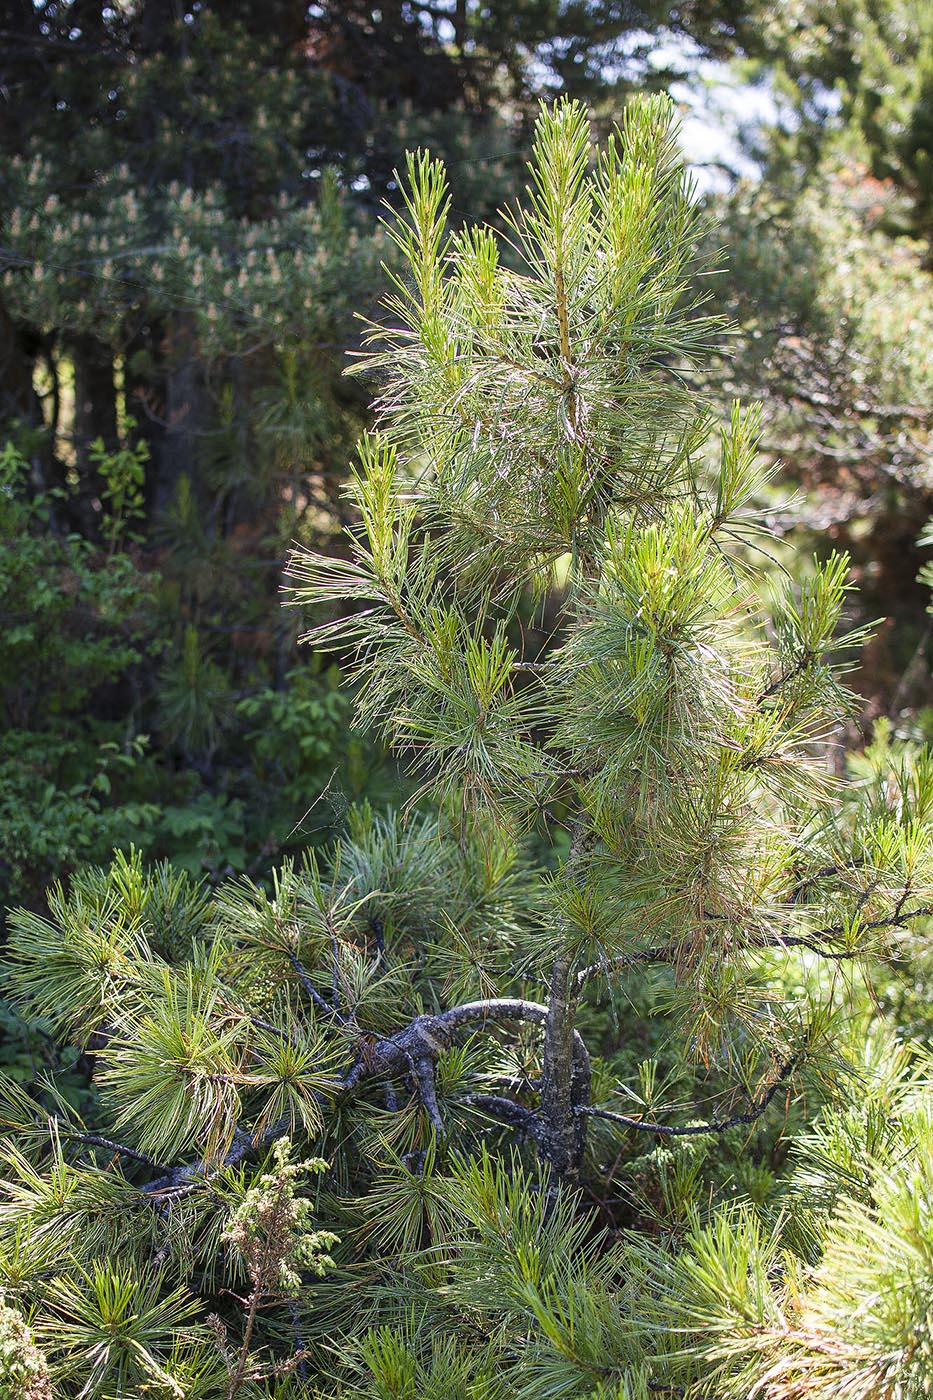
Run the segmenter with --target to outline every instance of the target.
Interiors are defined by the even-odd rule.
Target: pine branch
[[[925,905],[906,911],[896,909],[892,914],[882,916],[865,922],[861,927],[866,931],[875,931],[904,926],[913,919],[933,917],[933,905]],[[846,930],[843,924],[835,924],[823,928],[814,932],[811,937],[824,939],[845,934]]]
[[[804,948],[828,960],[845,961],[869,955],[871,950],[865,947],[836,949],[825,946],[825,940],[845,933],[844,925],[834,924],[815,930],[808,935],[790,934],[757,939],[748,946],[753,952],[794,948]],[[577,973],[577,985],[580,990],[591,980],[630,968],[653,963],[674,963],[684,952],[683,944],[673,943],[651,947],[589,964]],[[902,906],[908,891],[900,897],[894,912],[866,922],[862,927],[866,931],[875,931],[904,926],[913,919],[933,916],[933,906],[921,906],[905,911]],[[843,865],[826,866],[801,882],[792,893],[789,903],[793,904],[808,885],[820,879],[865,866],[865,860],[854,860]]]
[[[592,1106],[580,1106],[575,1109],[575,1113],[606,1119],[627,1128],[662,1136],[679,1137],[720,1134],[731,1128],[750,1124],[757,1120],[766,1110],[782,1085],[788,1080],[798,1063],[800,1057],[796,1054],[782,1064],[777,1076],[768,1089],[745,1113],[733,1115],[726,1119],[716,1120],[701,1124],[681,1126],[655,1123]]]
[[[435,1132],[444,1132],[434,1084],[434,1067],[440,1054],[450,1047],[459,1031],[478,1024],[486,1029],[523,1021],[545,1026],[548,1019],[548,1007],[525,999],[493,998],[464,1004],[435,1015],[420,1015],[390,1037],[367,1041],[350,1067],[335,1081],[334,1088],[339,1097],[351,1093],[373,1080],[386,1080],[412,1073]],[[217,1175],[221,1170],[235,1166],[285,1136],[291,1130],[291,1118],[283,1116],[255,1137],[239,1128],[234,1142],[219,1162],[203,1160],[174,1167],[141,1188],[150,1198],[176,1194]],[[590,1073],[589,1055],[579,1033],[574,1029],[572,1043],[573,1066],[571,1080],[574,1103],[588,1089]],[[515,1115],[521,1127],[528,1124],[520,1109]],[[327,1102],[325,1094],[314,1095],[322,1106]]]
[[[503,1096],[479,1093],[473,1093],[463,1096],[461,1101],[482,1112],[500,1120],[504,1123],[522,1132],[533,1135],[539,1120],[538,1115],[531,1110]]]

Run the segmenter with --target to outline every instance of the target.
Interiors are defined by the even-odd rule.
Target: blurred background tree
[[[120,831],[150,852],[217,875],[230,868],[267,871],[276,852],[310,838],[300,819],[322,795],[310,839],[353,797],[386,790],[378,754],[349,739],[334,676],[294,653],[296,622],[277,602],[282,562],[290,540],[325,545],[347,521],[340,490],[353,441],[368,421],[368,390],[342,374],[357,337],[354,312],[373,310],[387,250],[376,217],[406,148],[429,142],[457,173],[461,216],[490,217],[516,187],[537,94],[565,88],[585,95],[610,118],[634,82],[618,53],[644,53],[661,25],[725,52],[736,18],[714,7],[621,6],[613,3],[423,4],[182,3],[6,0],[0,8],[0,151],[0,439],[12,443],[3,539],[8,637],[4,653],[0,900],[40,902],[47,880],[108,854]],[[132,608],[108,596],[131,590]]]
[[[781,111],[777,122],[756,132],[749,142],[759,172],[721,197],[728,262],[712,296],[737,323],[737,339],[722,372],[723,391],[755,395],[765,403],[766,442],[804,492],[803,506],[786,517],[786,529],[809,532],[818,548],[829,542],[851,550],[866,616],[886,618],[858,679],[869,718],[886,712],[928,736],[930,699],[928,592],[917,577],[926,556],[921,534],[933,508],[933,445],[931,441],[933,290],[931,253],[933,172],[933,23],[929,6],[907,0],[831,5],[807,1],[762,13],[757,31],[743,30],[747,73],[769,84]]]

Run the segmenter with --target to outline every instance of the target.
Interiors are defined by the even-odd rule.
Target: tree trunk
[[[557,957],[552,970],[547,1020],[545,1026],[540,1112],[541,1123],[539,1143],[542,1154],[561,1177],[574,1177],[581,1167],[586,1141],[586,1118],[575,1110],[589,1101],[590,1087],[589,1065],[584,1067],[574,1055],[574,1037],[577,990],[571,953],[565,950]]]
[[[78,471],[83,480],[93,477],[93,469],[89,460],[89,449],[94,441],[100,437],[109,451],[115,448],[118,441],[113,354],[109,347],[90,336],[81,336],[72,341],[70,348],[74,369],[74,442]]]
[[[4,303],[0,297],[0,421],[21,420],[32,426],[40,426],[42,422],[41,409],[33,387],[33,378],[36,357],[39,347],[37,337],[30,353],[23,334],[15,324]]]
[[[158,354],[164,366],[164,402],[160,407],[161,429],[153,446],[153,481],[149,495],[153,511],[158,514],[164,511],[174,499],[180,478],[186,474],[196,494],[198,483],[198,437],[205,430],[206,410],[205,393],[195,345],[193,318],[186,313],[176,318],[166,329]]]

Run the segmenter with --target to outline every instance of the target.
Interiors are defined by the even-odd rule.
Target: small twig
[[[337,775],[339,769],[335,768],[323,790],[318,795],[288,834],[287,840],[291,838],[294,834],[302,828],[304,822],[317,805],[327,797],[332,783]]]
[[[256,1016],[250,1016],[249,1019],[251,1025],[255,1028],[273,1035],[291,1045],[297,1044],[296,1040],[288,1029],[279,1027]]]
[[[591,978],[623,970],[629,967],[652,963],[665,963],[675,961],[680,949],[678,944],[671,944],[652,947],[587,965],[576,974],[578,992]]]
[[[769,698],[784,686],[803,672],[813,663],[814,657],[808,653],[804,653],[790,670],[779,676],[758,695],[755,703],[758,707],[765,699]]]
[[[60,1119],[55,1118],[55,1122],[60,1135],[70,1141],[78,1142],[90,1146],[95,1146],[163,1172],[167,1170],[166,1166],[146,1154],[106,1137],[73,1130],[62,1124]]]
[[[386,966],[387,962],[385,935],[385,928],[383,920],[378,917],[371,917],[370,922],[370,928],[372,932],[376,949],[376,964]]]
[[[331,931],[332,971],[332,1006],[334,1014],[338,1014],[341,1001],[339,947],[337,935]]]
[[[309,975],[295,954],[289,954],[289,959],[305,990],[311,998],[315,1006],[329,1017],[342,1024],[346,1024],[345,1018],[341,1015],[337,1007],[328,1002],[316,989]]]
[[[907,875],[903,891],[896,904],[894,913],[894,917],[899,919],[902,914],[904,906],[907,902],[912,892],[912,883],[910,875]]]
[[[813,884],[823,879],[852,870],[863,868],[867,862],[866,857],[857,857],[839,864],[832,864],[824,866],[799,880],[790,893],[788,903],[793,904],[797,902],[802,894]]]
[[[807,937],[790,935],[785,937],[778,936],[771,940],[761,940],[751,945],[754,951],[763,951],[802,947],[828,960],[842,962],[866,956],[870,950],[862,948],[840,950],[827,948]]]

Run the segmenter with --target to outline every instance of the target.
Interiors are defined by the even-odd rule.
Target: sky
[[[700,49],[688,40],[672,37],[668,41],[651,43],[647,64],[656,69],[689,70],[690,78],[673,82],[668,89],[681,111],[683,151],[700,193],[726,191],[737,177],[754,178],[759,169],[742,136],[753,136],[763,126],[791,119],[788,109],[780,104],[767,78],[752,84],[728,64],[703,57]],[[652,36],[632,35],[633,53]]]

